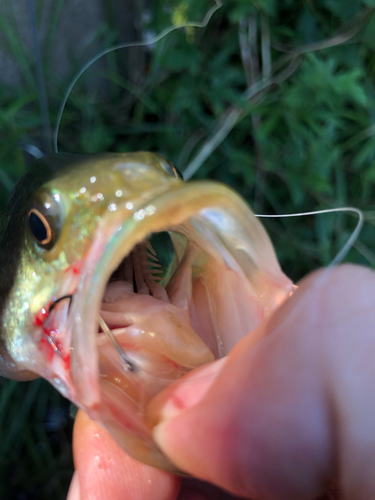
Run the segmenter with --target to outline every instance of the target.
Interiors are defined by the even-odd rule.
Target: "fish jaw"
[[[76,404],[80,404],[75,397],[74,387],[71,382],[70,370],[71,348],[71,332],[67,327],[67,321],[69,314],[71,299],[74,295],[80,279],[80,261],[68,266],[54,275],[55,287],[48,286],[40,296],[37,292],[31,301],[26,303],[23,296],[19,297],[15,294],[9,298],[13,309],[21,306],[15,301],[19,300],[23,305],[27,304],[27,314],[22,315],[8,314],[6,325],[10,328],[27,328],[29,335],[23,335],[16,330],[16,335],[10,336],[4,350],[4,359],[8,360],[8,367],[4,371],[4,376],[18,380],[31,380],[40,376],[45,378],[64,396]],[[12,376],[12,366],[14,370],[14,376]],[[14,321],[20,321],[14,325]]]
[[[120,205],[100,223],[84,264],[69,317],[68,329],[72,332],[71,381],[78,404],[94,419],[102,423],[130,455],[148,464],[176,472],[175,466],[168,461],[153,442],[151,431],[147,424],[147,407],[152,397],[174,380],[196,367],[226,354],[236,341],[254,328],[293,291],[293,285],[280,269],[269,239],[259,222],[240,198],[228,188],[214,182],[198,182],[179,186],[154,197],[144,205],[134,206],[130,218],[128,209]],[[169,322],[163,323],[167,310],[165,303],[154,304],[153,297],[138,295],[128,299],[126,312],[133,322],[116,338],[134,364],[135,370],[126,370],[112,344],[102,335],[98,338],[98,319],[109,278],[126,256],[152,233],[166,230],[182,235],[198,250],[199,256],[171,280],[168,286],[177,290],[186,282],[186,272],[190,273],[190,289],[176,299],[179,309],[187,312],[187,319],[180,331]],[[251,310],[254,316],[243,321],[239,318],[233,324],[233,317],[225,317],[227,292],[231,296],[230,307],[232,315],[235,287],[241,293],[238,317]],[[203,300],[202,295],[211,304],[209,332],[199,326]],[[166,364],[175,362],[176,368],[172,375],[166,377],[162,357],[166,357]],[[232,330],[238,328],[233,338],[221,338],[232,319]],[[219,319],[213,323],[212,319],[216,314]]]

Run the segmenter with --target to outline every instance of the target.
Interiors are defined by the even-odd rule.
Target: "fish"
[[[16,186],[0,219],[0,375],[20,381],[43,376],[63,395],[106,428],[126,452],[139,461],[175,473],[180,472],[155,444],[149,423],[148,410],[153,398],[170,384],[190,371],[226,355],[235,344],[259,324],[294,291],[294,284],[281,270],[270,239],[262,225],[241,197],[228,187],[215,181],[185,181],[173,164],[157,153],[134,152],[75,155],[63,153],[45,156],[32,164]]]

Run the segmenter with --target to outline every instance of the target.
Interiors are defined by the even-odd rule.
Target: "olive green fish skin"
[[[0,317],[2,317],[5,305],[11,289],[12,289],[19,264],[20,256],[25,245],[25,240],[24,235],[26,228],[26,218],[28,205],[33,194],[43,184],[61,174],[85,157],[79,155],[57,154],[42,158],[31,165],[17,184],[10,197],[5,212],[3,216],[5,221],[0,240]],[[0,330],[0,338],[3,338],[4,332]]]
[[[5,212],[6,223],[1,236],[0,247],[0,362],[4,348],[17,363],[25,362],[24,353],[28,351],[35,364],[43,362],[36,348],[35,338],[31,338],[34,316],[40,308],[48,305],[58,292],[65,270],[81,260],[90,247],[95,229],[102,215],[107,214],[111,204],[129,201],[136,206],[137,200],[146,201],[148,193],[155,193],[158,189],[167,190],[175,183],[180,183],[171,171],[171,165],[160,155],[140,152],[119,154],[79,155],[60,154],[44,157],[31,165],[12,193]],[[44,201],[56,206],[60,226],[52,249],[41,249],[33,239],[28,224],[28,211],[34,202],[44,209]],[[53,196],[58,196],[59,204],[55,203]],[[118,197],[120,187],[124,194]],[[0,365],[0,374],[7,370],[2,370]]]
[[[68,155],[53,155],[39,160],[32,164],[17,184],[10,197],[3,218],[3,226],[0,241],[0,318],[3,318],[5,306],[14,283],[21,255],[25,243],[24,234],[26,227],[25,222],[25,217],[29,201],[34,191],[40,187],[47,180],[51,179],[68,164],[69,166]],[[0,345],[4,346],[4,339],[5,335],[3,321],[0,324]]]

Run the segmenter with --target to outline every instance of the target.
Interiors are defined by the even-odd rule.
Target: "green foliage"
[[[108,56],[106,70],[96,64],[82,77],[72,91],[63,116],[59,136],[60,151],[77,152],[151,150],[163,154],[184,171],[200,151],[226,122],[230,111],[239,110],[237,121],[197,170],[195,178],[209,177],[227,183],[242,194],[258,213],[290,213],[350,205],[364,209],[368,222],[346,260],[374,266],[375,162],[375,41],[375,2],[371,0],[323,0],[317,1],[231,0],[215,13],[208,27],[203,30],[191,27],[177,31],[143,51],[137,68],[123,66],[123,61],[134,61],[127,51]],[[17,469],[12,478],[12,495],[0,490],[1,498],[17,498],[13,493],[24,487],[28,470],[34,475],[25,494],[39,491],[33,498],[63,498],[70,464],[61,460],[61,447],[68,445],[66,436],[52,447],[45,426],[45,408],[64,407],[60,399],[54,400],[50,389],[43,385],[42,397],[34,398],[38,382],[23,386],[1,381],[2,411],[0,449],[1,470],[8,474]],[[8,25],[0,16],[0,28],[4,33],[1,49],[17,59],[24,83],[18,88],[0,88],[0,199],[3,207],[14,183],[26,167],[22,145],[28,143],[41,147],[43,136],[32,54],[22,44],[13,25]],[[356,222],[353,216],[336,214],[299,219],[266,219],[266,224],[285,272],[296,280],[311,270],[329,263],[348,238]],[[189,20],[200,21],[214,1],[169,1],[152,3],[153,8],[143,20],[142,33],[154,34],[171,25],[178,25]],[[52,17],[43,58],[52,123],[68,83],[50,74],[51,45],[64,1],[59,0]],[[269,68],[270,60],[275,81],[249,101],[243,95],[254,81],[267,82]],[[115,42],[113,28],[104,19],[97,35],[104,49]],[[38,462],[35,447],[46,450],[42,464]],[[74,72],[87,61],[73,59]],[[22,410],[22,417],[18,423],[11,417]],[[20,407],[20,400],[30,397],[28,405]],[[50,488],[49,478],[57,478]],[[69,424],[62,432],[69,435]]]
[[[65,499],[73,468],[71,450],[72,426],[73,421],[69,416],[69,403],[63,400],[53,388],[46,382],[40,379],[29,383],[22,383],[0,379],[0,497],[7,500],[22,498],[48,499],[53,498]]]

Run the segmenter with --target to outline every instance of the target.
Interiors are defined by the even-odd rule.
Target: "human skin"
[[[321,495],[332,478],[339,480],[341,499],[360,500],[375,498],[375,306],[375,272],[361,267],[347,265],[317,272],[304,279],[295,293],[266,321],[237,344],[227,357],[192,372],[157,396],[150,408],[150,422],[155,425],[154,436],[157,443],[178,467],[235,495],[256,500],[313,500]],[[105,431],[82,413],[77,418],[74,435],[74,453],[77,475],[68,500],[150,499],[157,500],[220,498],[216,492],[185,490],[179,498],[180,479],[139,463],[128,457]]]

